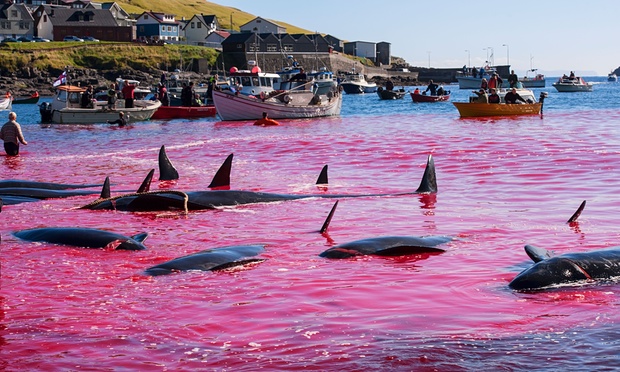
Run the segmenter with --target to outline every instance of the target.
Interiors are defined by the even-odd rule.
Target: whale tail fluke
[[[584,200],[573,215],[568,219],[567,223],[571,223],[576,222],[576,221],[584,209],[586,204],[586,200]]]
[[[317,185],[321,185],[328,184],[328,165],[325,165],[322,169],[318,178],[316,182]]]
[[[208,188],[225,187],[230,186],[230,178],[233,156],[232,152],[225,160],[216,173],[211,182]]]
[[[167,156],[165,151],[165,147],[163,144],[159,152],[159,170],[160,176],[159,180],[165,181],[166,180],[174,180],[179,179],[179,175],[177,171]]]
[[[111,197],[110,184],[110,180],[107,176],[104,182],[100,196],[100,199],[106,199]]]
[[[332,219],[339,201],[336,201],[329,213],[323,225],[319,231],[322,234],[326,232]]]
[[[426,167],[420,184],[415,193],[421,194],[436,193],[438,189],[437,185],[434,161],[433,156],[429,154]]]
[[[150,191],[150,187],[154,173],[155,169],[151,169],[143,181],[140,187],[138,188],[137,193],[143,193],[148,192]]]

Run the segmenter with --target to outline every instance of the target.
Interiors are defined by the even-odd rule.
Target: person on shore
[[[425,91],[424,90],[424,94],[426,94],[426,92],[430,91],[430,95],[432,96],[436,96],[437,95],[437,91],[438,85],[434,83],[432,79],[428,81],[430,82],[429,83]]]
[[[518,81],[518,77],[515,73],[514,70],[511,70],[511,72],[508,78],[509,87],[511,88],[515,88]]]
[[[107,92],[108,98],[108,109],[110,110],[114,110],[117,97],[117,93],[115,84],[111,84],[110,87]]]
[[[110,124],[118,124],[119,127],[122,127],[126,125],[127,123],[127,121],[125,117],[124,112],[120,111],[122,112],[119,112],[119,118],[116,120],[112,121],[108,120],[107,123]]]
[[[473,91],[477,96],[478,97],[474,97],[473,103],[489,103],[487,92],[485,90],[481,88],[479,91]]]
[[[269,126],[280,125],[278,121],[268,118],[267,112],[263,112],[262,114],[262,118],[256,121],[255,121],[254,125],[257,126]]]
[[[504,99],[505,103],[510,104],[514,104],[519,103],[516,101],[520,101],[524,103],[528,102],[517,93],[516,88],[512,88],[510,92],[506,93],[504,97]]]
[[[133,108],[134,106],[134,93],[136,86],[136,85],[131,83],[127,81],[125,81],[125,83],[122,89],[122,93],[125,100],[125,108]]]
[[[495,88],[491,88],[490,90],[490,94],[488,97],[488,103],[497,104],[499,104],[501,100],[499,95],[497,93]]]
[[[19,144],[27,145],[27,142],[24,138],[23,134],[21,130],[21,126],[16,121],[16,112],[10,112],[8,116],[9,121],[4,124],[0,130],[0,137],[4,142],[4,147],[5,151],[8,156],[17,156],[19,153]]]

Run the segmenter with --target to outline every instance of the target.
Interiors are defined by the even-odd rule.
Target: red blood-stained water
[[[335,200],[318,198],[190,212],[132,213],[76,209],[95,199],[96,195],[4,206],[1,215],[0,369],[9,371],[34,370],[292,370],[469,370],[483,366],[514,369],[572,364],[583,367],[617,366],[618,285],[585,286],[534,293],[515,293],[506,286],[516,274],[531,264],[522,247],[529,243],[561,253],[618,246],[617,214],[620,209],[620,131],[618,110],[588,110],[537,117],[461,120],[455,114],[409,113],[288,121],[277,127],[254,127],[251,122],[179,121],[141,123],[122,128],[100,125],[75,127],[24,125],[28,142],[19,158],[0,157],[1,178],[89,184],[110,176],[113,194],[136,189],[151,168],[157,168],[157,154],[162,144],[181,175],[179,181],[154,182],[152,189],[204,190],[226,155],[234,153],[231,189],[292,193],[373,194],[412,191],[417,188],[429,153],[435,158],[439,188],[436,196],[342,197],[327,235],[317,233]],[[11,231],[48,226],[94,227],[129,235],[148,231],[147,250],[135,252],[86,249],[20,241],[11,235]],[[331,261],[317,255],[333,245],[380,235],[454,235],[441,255],[357,258]],[[180,256],[217,246],[266,243],[265,262],[222,272],[189,272],[157,277],[142,275],[146,268]],[[314,183],[323,165],[329,164],[329,186],[319,189]],[[565,223],[583,200],[589,202],[576,224]]]

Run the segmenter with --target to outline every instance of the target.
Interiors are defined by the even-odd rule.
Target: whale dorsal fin
[[[107,176],[104,182],[100,196],[101,199],[106,199],[111,197],[110,184],[109,176],[108,178]]]
[[[175,180],[179,178],[178,172],[172,164],[166,154],[164,145],[161,146],[159,153],[159,171],[160,175],[159,180]]]
[[[325,233],[328,228],[331,221],[335,212],[336,208],[338,204],[338,201],[336,201],[329,213],[322,227],[319,231],[321,233]]]
[[[210,188],[223,187],[230,186],[230,176],[233,157],[232,152],[225,160],[216,173],[208,187]]]
[[[422,194],[425,193],[437,193],[437,185],[435,169],[433,156],[429,154],[428,158],[427,163],[420,185],[416,191],[416,193]]]
[[[552,252],[546,250],[542,248],[537,247],[530,245],[526,245],[524,248],[528,256],[535,262],[539,262],[552,257],[553,256]]]
[[[131,236],[131,238],[136,241],[141,243],[145,241],[148,236],[148,233],[145,232],[141,233]]]
[[[143,181],[141,185],[137,191],[137,193],[142,193],[149,192],[151,183],[154,173],[155,169],[151,169]]]
[[[567,223],[570,223],[575,222],[582,212],[585,207],[586,203],[586,200],[584,200],[573,215],[568,219]]]
[[[328,165],[325,165],[322,169],[320,174],[316,182],[317,185],[326,184],[328,184]]]

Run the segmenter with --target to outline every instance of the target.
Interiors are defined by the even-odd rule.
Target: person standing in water
[[[0,130],[0,137],[4,142],[4,147],[5,151],[8,156],[17,156],[19,153],[19,144],[27,145],[21,130],[21,126],[16,121],[16,112],[10,112],[8,116],[9,121],[4,124]]]

